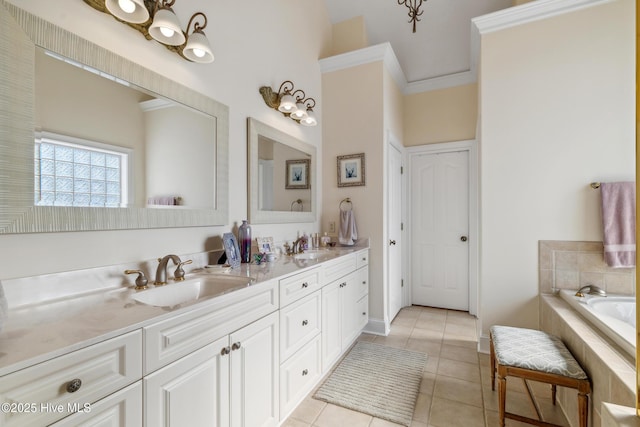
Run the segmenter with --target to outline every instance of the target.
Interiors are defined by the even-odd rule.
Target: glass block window
[[[127,207],[128,162],[129,150],[90,141],[56,135],[37,138],[35,142],[34,161],[35,205],[40,206],[110,207]]]

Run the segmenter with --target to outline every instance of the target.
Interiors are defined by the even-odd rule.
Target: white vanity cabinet
[[[198,309],[145,328],[146,372],[159,364],[164,366],[146,375],[143,380],[144,390],[144,425],[148,427],[214,426],[227,427],[277,426],[279,419],[279,337],[278,286],[276,280],[259,284],[252,288],[226,295],[204,309]]]
[[[322,368],[325,373],[347,349],[357,337],[368,320],[368,250],[363,250],[352,255],[341,257],[334,263],[328,263],[325,267],[325,278],[331,280],[322,288]]]
[[[118,396],[105,402],[100,399],[109,399],[110,395],[140,380],[142,376],[142,332],[137,330],[52,359],[7,375],[0,379],[0,400],[4,405],[0,415],[0,425],[6,427],[44,425],[48,425],[73,413],[81,411],[75,419],[79,424],[64,420],[60,425],[91,425],[94,421],[104,416],[100,410],[110,406],[121,413],[116,419],[121,421],[113,425],[124,425],[127,418],[137,419],[139,408],[121,405],[117,402]],[[137,394],[135,390],[126,396]]]

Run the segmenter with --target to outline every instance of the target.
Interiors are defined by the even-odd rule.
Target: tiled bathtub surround
[[[539,241],[539,284],[541,293],[553,293],[557,290],[564,289],[576,290],[587,284],[592,284],[600,287],[611,294],[635,295],[635,269],[610,268],[604,262],[602,242],[556,241]]]
[[[590,377],[593,390],[590,403],[590,425],[596,427],[602,426],[601,403],[606,402],[635,407],[635,362],[629,355],[592,325],[554,292],[561,289],[575,290],[586,284],[593,284],[601,287],[611,294],[635,295],[634,269],[613,269],[606,266],[603,260],[603,248],[600,242],[539,241],[539,281],[541,330],[558,336],[562,339]],[[559,388],[558,400],[573,427],[577,424],[577,399],[574,390]]]

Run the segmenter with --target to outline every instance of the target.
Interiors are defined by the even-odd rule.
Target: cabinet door
[[[142,381],[139,381],[134,384],[108,396],[100,400],[93,404],[80,405],[80,411],[75,413],[52,425],[52,427],[118,427],[141,426],[143,417],[142,390]]]
[[[279,313],[275,312],[235,332],[230,335],[231,351],[231,373],[230,377],[231,415],[231,427],[255,427],[278,426],[279,419]]]
[[[325,286],[322,290],[322,368],[323,372],[327,371],[341,354],[342,348],[341,328],[342,323],[341,294],[341,285],[343,282],[338,281]]]
[[[360,287],[358,286],[356,273],[352,273],[340,280],[341,284],[342,320],[342,341],[341,345],[342,349],[346,349],[358,335],[361,315],[360,308],[358,302],[359,301]]]
[[[229,426],[229,362],[230,364],[228,337],[226,336],[182,358],[144,378],[145,427],[179,427],[183,426],[224,427]]]

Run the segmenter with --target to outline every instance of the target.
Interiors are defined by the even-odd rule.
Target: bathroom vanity
[[[73,426],[96,421],[125,426],[275,426],[284,420],[350,346],[368,321],[368,247],[330,249],[296,256],[284,256],[272,263],[245,265],[228,273],[208,273],[201,261],[195,263],[185,282],[171,282],[163,288],[189,286],[196,280],[209,287],[209,292],[173,306],[161,306],[160,300],[139,298],[144,292],[157,292],[154,288],[136,291],[131,287],[107,287],[76,298],[48,299],[11,310],[11,301],[17,286],[27,287],[26,279],[5,282],[10,306],[9,317],[0,338],[0,424],[7,427],[33,425]],[[46,289],[47,277],[34,278],[33,290]],[[96,271],[86,270],[86,280],[96,277]],[[77,281],[83,272],[74,272],[71,281]]]

